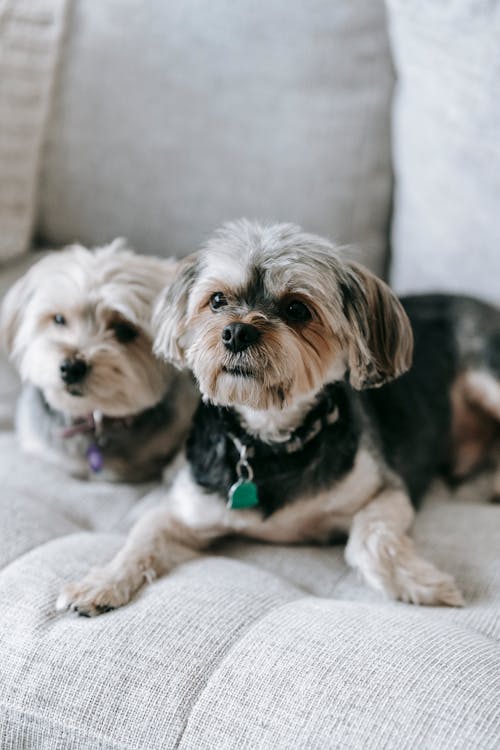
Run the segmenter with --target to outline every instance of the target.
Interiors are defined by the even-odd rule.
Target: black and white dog
[[[396,599],[420,604],[461,606],[464,601],[451,576],[420,556],[408,534],[414,515],[414,506],[438,470],[463,478],[496,452],[500,435],[500,312],[471,299],[434,295],[398,300],[385,284],[358,264],[346,262],[330,243],[288,224],[268,226],[242,221],[224,226],[200,252],[189,257],[158,301],[153,322],[156,353],[194,372],[204,399],[196,414],[188,442],[187,461],[166,492],[165,503],[141,518],[123,548],[107,566],[92,571],[82,582],[66,586],[57,605],[91,616],[126,603],[141,585],[195,555],[215,539],[235,533],[270,542],[325,542],[339,531],[348,535],[346,558],[373,587]]]

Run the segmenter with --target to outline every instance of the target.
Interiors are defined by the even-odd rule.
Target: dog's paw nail
[[[448,591],[444,592],[441,598],[441,603],[447,606],[456,607],[465,607],[465,601],[463,596],[459,590],[455,588]]]
[[[66,594],[63,591],[58,597],[56,601],[55,607],[56,611],[60,612],[67,611],[71,607],[71,603]]]

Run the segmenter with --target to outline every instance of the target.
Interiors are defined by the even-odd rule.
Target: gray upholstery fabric
[[[118,548],[132,509],[147,489],[81,483],[20,454],[10,433],[0,436],[1,529],[0,590],[0,746],[5,750],[32,748],[39,750],[141,750],[237,748],[388,748],[493,749],[500,743],[498,696],[500,685],[500,551],[498,543],[498,508],[487,504],[487,481],[476,482],[453,498],[438,484],[419,517],[414,534],[428,556],[456,575],[468,601],[465,610],[419,608],[387,602],[366,588],[344,564],[342,548],[276,547],[236,541],[218,547],[203,559],[187,564],[147,588],[127,607],[92,620],[54,612],[54,600],[63,581],[82,575],[90,564],[103,562]]]
[[[38,236],[53,246],[78,239],[91,245],[123,234],[143,252],[184,254],[196,248],[222,221],[239,217],[294,221],[343,243],[360,244],[360,256],[375,270],[382,272],[390,207],[391,179],[389,133],[389,103],[393,81],[382,0],[315,0],[311,2],[279,0],[263,3],[245,1],[149,0],[138,4],[135,0],[74,0],[57,87],[42,173]]]
[[[500,305],[500,42],[500,1],[454,0],[444,3],[433,0],[388,0],[390,25],[398,82],[394,108],[393,135],[394,168],[396,180],[394,213],[392,281],[399,291],[446,290],[473,293]]]

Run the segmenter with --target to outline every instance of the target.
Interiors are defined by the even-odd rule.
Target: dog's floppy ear
[[[152,321],[153,330],[156,332],[154,344],[154,351],[156,355],[165,359],[180,368],[186,365],[185,356],[184,337],[188,328],[186,328],[189,296],[198,274],[198,253],[194,253],[180,261],[177,271],[173,280],[161,293],[154,307]]]
[[[413,335],[411,325],[405,311],[396,296],[386,284],[361,265],[353,262],[348,263],[348,280],[341,285],[344,310],[348,323],[348,355],[349,381],[354,388],[360,390],[364,388],[377,387],[401,375],[410,368],[413,354]]]
[[[33,293],[33,286],[31,282],[32,276],[29,270],[24,276],[17,280],[7,293],[3,301],[0,312],[0,330],[2,343],[10,357],[15,355],[15,349],[16,339],[26,306]]]

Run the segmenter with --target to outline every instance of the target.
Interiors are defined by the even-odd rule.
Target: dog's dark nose
[[[61,362],[60,369],[61,379],[68,385],[74,384],[82,381],[89,369],[87,363],[81,359],[75,358],[73,359],[66,359]]]
[[[244,323],[231,323],[224,328],[222,332],[222,341],[227,348],[234,353],[241,352],[256,342],[260,337],[260,332],[255,326]]]

